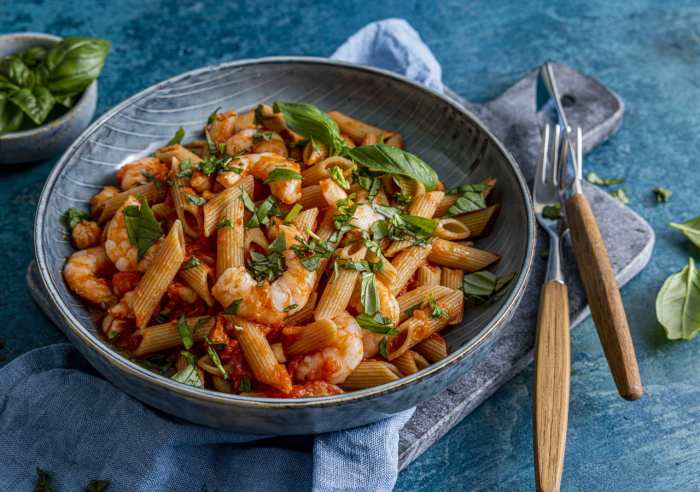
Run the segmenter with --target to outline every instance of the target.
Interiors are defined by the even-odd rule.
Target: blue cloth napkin
[[[392,490],[397,478],[399,431],[413,414],[411,409],[378,423],[351,430],[304,437],[276,438],[220,431],[184,422],[143,405],[101,378],[70,344],[59,344],[34,350],[7,364],[0,373],[0,491],[33,491],[36,466],[48,472],[53,492],[83,490],[91,479],[110,480],[108,491],[200,491],[205,483],[210,492],[228,490]],[[412,27],[400,18],[371,23],[349,38],[332,56],[337,59],[381,67],[398,72],[437,90],[442,90],[440,65]]]

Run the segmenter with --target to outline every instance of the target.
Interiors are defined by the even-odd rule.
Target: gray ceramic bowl
[[[97,81],[94,81],[83,93],[81,97],[70,110],[59,117],[39,127],[27,130],[0,135],[0,165],[17,164],[34,162],[47,159],[57,155],[65,150],[83,131],[90,123],[95,112],[97,97]],[[34,46],[49,46],[61,40],[61,38],[53,35],[38,33],[14,33],[0,36],[0,57],[8,56]]]
[[[487,352],[496,332],[508,321],[523,294],[534,254],[534,218],[526,183],[514,159],[476,117],[446,97],[389,72],[322,59],[306,58],[270,58],[221,64],[190,72],[156,85],[128,99],[98,120],[68,149],[47,180],[37,210],[35,225],[35,250],[39,274],[55,308],[69,329],[67,334],[83,355],[115,385],[148,404],[193,422],[224,429],[271,434],[296,434],[332,431],[366,424],[411,407],[443,390],[467,371]],[[448,185],[477,181],[492,175],[498,179],[496,198],[503,208],[491,234],[477,244],[503,255],[494,272],[519,272],[499,302],[468,311],[465,322],[444,332],[451,352],[447,358],[415,374],[387,385],[330,397],[289,400],[237,396],[190,387],[152,373],[115,351],[98,334],[97,326],[84,304],[68,290],[61,275],[66,257],[73,252],[61,224],[61,214],[67,207],[85,207],[91,196],[105,184],[114,183],[114,171],[119,165],[147,154],[166,143],[180,125],[187,130],[187,140],[197,136],[207,115],[218,107],[245,110],[262,101],[279,99],[311,102],[326,110],[337,109],[381,127],[401,132],[410,150],[432,165]]]

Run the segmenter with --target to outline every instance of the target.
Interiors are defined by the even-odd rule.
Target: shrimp
[[[240,301],[237,311],[237,315],[255,322],[272,325],[281,324],[288,315],[292,314],[305,306],[316,282],[316,272],[307,270],[291,248],[298,242],[294,238],[301,235],[294,226],[280,226],[280,231],[286,235],[287,249],[282,254],[286,263],[286,271],[278,278],[272,282],[265,281],[258,283],[244,267],[231,267],[223,272],[212,289],[212,294],[222,306],[228,307],[235,301]]]
[[[126,164],[117,171],[116,176],[119,181],[123,190],[127,190],[136,186],[146,184],[155,177],[167,175],[169,170],[167,166],[155,157],[149,157],[130,163]]]
[[[91,214],[95,217],[99,216],[106,202],[117,194],[119,193],[119,189],[114,186],[105,186],[100,192],[93,196],[91,200],[90,199]]]
[[[350,224],[361,230],[369,230],[372,224],[385,218],[373,209],[371,205],[367,203],[358,203],[352,218]],[[347,193],[336,183],[332,179],[328,178],[320,181],[319,184],[324,200],[328,203],[329,207],[334,209],[337,208],[339,201],[348,198]],[[366,196],[361,198],[366,200]]]
[[[137,271],[137,260],[138,251],[136,246],[132,245],[129,239],[127,230],[125,217],[123,212],[126,207],[131,206],[140,206],[140,202],[131,195],[117,211],[106,227],[106,239],[104,246],[107,255],[119,271]]]
[[[396,298],[388,287],[377,278],[375,281],[379,300],[380,312],[383,316],[391,320],[394,325],[398,325],[400,314],[400,307]],[[368,330],[362,329],[362,340],[364,348],[364,355],[365,359],[373,357],[379,352],[379,344],[385,336],[384,334],[372,332]],[[350,305],[357,310],[358,313],[365,312],[360,299],[359,290],[355,290],[351,298]]]
[[[215,143],[224,143],[234,134],[237,117],[236,112],[216,113],[214,121],[206,126],[206,129]]]
[[[69,258],[64,269],[63,274],[67,284],[77,295],[91,302],[98,304],[109,304],[117,300],[116,299],[107,281],[103,278],[97,276],[109,267],[109,260],[103,247],[100,246],[78,251]]]
[[[285,142],[279,134],[269,131],[264,131],[254,128],[249,128],[237,132],[226,141],[226,153],[233,156],[248,152],[255,153],[265,153],[267,152],[274,153],[286,158],[288,154]]]
[[[82,220],[72,229],[72,238],[74,243],[78,249],[85,249],[95,245],[99,242],[101,235],[101,230],[98,224],[94,221]]]
[[[333,345],[327,347],[316,353],[295,358],[289,363],[289,369],[295,380],[302,382],[321,380],[333,384],[341,384],[361,362],[363,357],[363,346],[361,330],[355,319],[348,312],[343,312],[334,319],[338,327],[338,335]]]
[[[272,153],[261,153],[244,156],[240,159],[246,167],[246,170],[256,178],[262,180],[266,180],[271,173],[278,169],[286,169],[296,173],[300,173],[300,165],[293,161]],[[301,179],[277,179],[269,183],[271,194],[284,203],[289,205],[297,202],[301,197],[301,191],[302,183]]]

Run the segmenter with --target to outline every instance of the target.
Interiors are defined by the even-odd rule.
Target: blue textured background
[[[688,255],[700,256],[682,236],[666,227],[669,221],[683,221],[700,213],[698,166],[700,115],[700,6],[695,2],[585,0],[580,2],[428,1],[345,2],[341,5],[307,1],[248,2],[190,1],[179,4],[165,0],[116,2],[0,1],[0,32],[39,31],[62,35],[96,35],[113,41],[113,48],[100,81],[98,115],[135,92],[182,71],[225,60],[282,54],[329,55],[346,37],[368,22],[392,16],[405,17],[419,32],[443,66],[445,83],[466,98],[479,102],[495,96],[548,57],[569,64],[600,79],[620,94],[626,103],[625,121],[619,133],[587,157],[586,167],[605,177],[624,177],[632,206],[654,226],[658,241],[649,267],[622,290],[647,392],[641,401],[629,404],[617,396],[590,319],[574,332],[570,422],[563,490],[700,490],[700,341],[673,343],[666,341],[653,313],[655,294],[666,276],[686,264]],[[398,477],[397,490],[531,490],[533,481],[531,442],[531,369],[527,370],[500,390]],[[34,306],[24,285],[24,273],[31,256],[33,212],[43,184],[54,160],[14,171],[0,171],[0,243],[3,248],[0,305],[0,337],[6,341],[0,355],[9,360],[34,347],[57,342],[64,338]],[[668,204],[655,205],[651,190],[658,185],[670,186],[675,193]]]

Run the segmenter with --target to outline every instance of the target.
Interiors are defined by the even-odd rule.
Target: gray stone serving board
[[[466,375],[445,391],[418,406],[414,415],[401,432],[399,447],[399,467],[405,467],[498,389],[532,361],[539,292],[544,276],[546,261],[541,253],[546,247],[538,241],[538,250],[530,281],[519,307],[508,325],[499,332],[490,353]],[[471,103],[448,90],[448,95],[478,115],[516,158],[529,182],[531,182],[540,145],[540,137],[534,106],[534,92],[536,75],[534,71],[499,97],[483,105]],[[584,188],[601,228],[619,285],[623,285],[641,271],[650,259],[655,234],[648,224],[632,210],[620,204],[605,192],[586,184]],[[598,82],[564,65],[555,65],[555,73],[562,98],[568,102],[567,113],[569,124],[581,126],[584,134],[584,149],[588,151],[608,139],[621,125],[624,106],[619,97]],[[570,244],[565,243],[565,275],[568,280],[572,328],[590,314],[575,266]],[[55,324],[64,329],[47,298],[32,262],[27,271],[28,286],[33,298]]]

